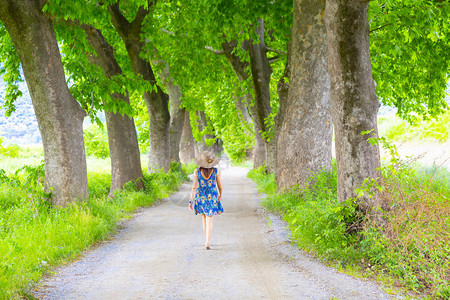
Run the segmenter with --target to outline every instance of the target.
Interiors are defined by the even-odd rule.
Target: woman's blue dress
[[[224,211],[221,203],[218,199],[218,191],[216,183],[217,169],[218,168],[214,168],[209,178],[205,180],[199,168],[197,171],[198,182],[198,186],[196,191],[194,200],[195,200],[194,210],[196,215],[199,214],[205,214],[206,216],[210,216],[220,214]]]

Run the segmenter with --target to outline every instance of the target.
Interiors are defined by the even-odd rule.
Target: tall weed
[[[399,284],[419,293],[430,294],[434,297],[450,298],[449,280],[450,274],[450,188],[448,180],[450,173],[444,169],[440,170],[435,167],[425,169],[421,168],[409,161],[401,161],[395,151],[390,152],[394,154],[390,161],[394,164],[383,166],[381,170],[383,175],[382,196],[386,209],[378,211],[384,223],[367,218],[360,246],[361,251],[365,253],[369,263],[379,267],[398,280]],[[395,148],[395,146],[384,145],[388,148]]]

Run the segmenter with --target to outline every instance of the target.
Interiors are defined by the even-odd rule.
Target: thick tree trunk
[[[267,57],[264,36],[264,24],[262,19],[259,19],[259,24],[256,32],[259,38],[259,44],[251,43],[248,48],[250,59],[250,64],[255,94],[255,101],[254,108],[252,111],[254,122],[258,123],[259,130],[263,132],[267,132],[268,128],[265,122],[266,118],[270,115],[271,111],[270,102],[270,82],[272,70]],[[266,158],[273,156],[274,147],[269,144],[259,133],[255,138],[255,149],[257,142],[259,147],[263,148],[265,153],[263,158],[257,160],[255,154],[254,167],[257,168],[265,162],[269,170],[273,168],[273,161]],[[261,145],[262,142],[265,145]]]
[[[105,111],[108,134],[109,145],[111,161],[111,181],[110,196],[112,196],[115,191],[122,188],[127,183],[134,180],[138,189],[143,189],[143,184],[142,180],[143,176],[141,164],[139,147],[137,137],[134,120],[126,115],[116,114],[112,112]],[[125,96],[116,94],[112,96],[119,101],[129,102],[128,96]]]
[[[144,98],[149,114],[149,121],[150,127],[149,131],[150,139],[149,165],[148,166],[149,171],[155,171],[162,167],[167,171],[170,165],[170,161],[169,157],[170,153],[169,124],[170,126],[169,101],[169,96],[161,90],[157,83],[153,70],[150,63],[139,56],[145,43],[141,40],[142,28],[142,23],[145,17],[149,12],[142,7],[140,7],[134,20],[130,23],[121,13],[119,7],[119,1],[108,7],[112,17],[112,22],[114,26],[124,42],[130,61],[134,73],[140,76],[156,88],[151,92],[145,92]]]
[[[222,145],[222,141],[219,139],[214,135],[208,134],[206,134],[202,136],[202,141],[198,142],[198,149],[200,152],[203,151],[211,151],[218,155],[224,150]],[[198,128],[200,132],[204,131],[207,128],[208,124],[208,119],[206,116],[204,111],[198,111],[197,114],[198,120],[199,118]],[[210,146],[207,145],[206,142],[207,139],[212,140],[210,139],[215,139],[215,143]]]
[[[206,122],[206,116],[204,112],[205,111],[197,111],[196,114],[196,118],[198,121],[197,127],[199,132],[201,133],[205,130],[207,126]],[[203,135],[201,141],[198,141],[198,151],[200,152],[209,150],[209,147],[206,145],[205,140],[206,139],[212,138],[212,136],[208,134],[209,135]]]
[[[327,60],[326,37],[323,13],[325,6],[325,0],[294,0],[294,13],[290,77],[288,96],[277,142],[277,161],[276,180],[279,191],[298,184],[302,187],[310,175],[322,169],[330,170],[332,166],[331,153],[331,137],[332,129],[329,111],[329,77],[327,71]]]
[[[254,129],[254,135],[255,143],[253,151],[253,168],[258,168],[264,164],[266,160],[267,152],[266,146],[266,141],[262,135],[263,129],[262,125],[258,120],[256,116],[258,115],[258,109],[255,105],[250,104],[249,108],[252,116]],[[246,94],[245,97],[250,101],[253,99],[252,94]]]
[[[243,97],[235,97],[234,100],[236,108],[238,112],[238,115],[244,128],[246,129],[251,123],[252,125],[252,120],[250,115],[248,111],[247,104],[245,99],[247,98]]]
[[[76,199],[88,198],[87,172],[82,125],[86,113],[70,93],[66,83],[60,54],[54,30],[50,20],[42,11],[43,4],[39,1],[25,0],[20,1],[6,0],[0,0],[0,18],[14,43],[19,55],[35,112],[43,142],[45,161],[45,183],[47,191],[52,191],[52,204],[64,206]]]
[[[143,184],[142,180],[143,176],[141,165],[140,154],[135,125],[133,118],[109,111],[105,111],[108,133],[108,137],[111,161],[111,180],[110,197],[117,190],[122,188],[127,182],[134,181],[139,189],[143,189]],[[90,45],[95,49],[97,56],[88,55],[88,58],[92,64],[96,64],[101,67],[106,77],[109,77],[123,73],[114,56],[114,50],[105,39],[100,31],[88,26],[81,26],[85,30]],[[123,101],[128,105],[130,104],[128,95],[115,94],[111,96],[117,101]]]
[[[249,92],[244,96],[249,107],[254,126],[255,144],[253,152],[254,168],[257,168],[264,164],[266,160],[266,141],[262,136],[262,132],[265,128],[264,119],[266,103],[256,103],[257,100],[262,101],[268,100],[263,98],[266,94],[262,82],[257,85],[261,88],[257,93],[256,89],[254,94],[258,93],[259,98],[254,101],[252,96]],[[232,51],[237,45],[237,41],[232,41],[222,44],[223,51],[230,64],[238,78],[240,82],[245,82],[250,76],[250,74],[246,72],[247,63],[240,60],[240,58],[233,54]],[[256,71],[262,71],[266,68],[264,58],[268,61],[265,53],[261,54],[262,49],[261,45],[257,44],[249,46],[252,50],[254,63],[259,63],[259,66],[251,67]],[[256,80],[261,79],[265,82],[266,76],[263,73],[255,75],[261,77]],[[270,108],[270,92],[269,94],[269,110]],[[264,41],[262,38],[262,43],[264,46]],[[261,31],[261,27],[257,29]],[[257,48],[253,50],[253,46]],[[262,34],[264,29],[262,27]],[[269,81],[270,79],[270,72],[269,74]]]
[[[330,105],[334,123],[338,184],[338,199],[342,201],[355,196],[355,189],[361,186],[365,178],[375,178],[380,177],[380,173],[376,170],[380,165],[379,146],[370,145],[366,140],[370,137],[377,137],[377,115],[379,104],[376,94],[375,85],[372,77],[369,46],[368,1],[347,1],[327,0],[327,6],[325,15],[328,39],[328,68],[331,80],[331,100]],[[364,196],[360,201],[360,208],[366,211],[371,209],[376,203],[377,197],[369,198]],[[368,135],[362,135],[361,131],[374,130]]]
[[[193,136],[192,130],[190,122],[189,111],[185,110],[185,115],[183,128],[180,145],[180,159],[181,163],[185,164],[191,162],[195,158],[195,154],[196,142]]]
[[[288,51],[286,63],[285,68],[283,75],[280,79],[277,86],[277,90],[279,101],[279,109],[274,121],[274,126],[275,126],[273,135],[272,140],[268,143],[268,147],[273,148],[268,151],[267,160],[267,169],[268,173],[276,173],[277,142],[280,131],[281,125],[283,122],[283,118],[286,112],[287,108],[287,103],[289,87],[290,69],[291,52],[290,41],[287,46]]]
[[[170,162],[180,162],[180,142],[183,129],[184,120],[185,116],[185,109],[181,107],[181,99],[182,95],[181,90],[179,86],[173,83],[173,79],[171,78],[168,64],[164,62],[166,68],[162,70],[159,74],[162,81],[165,86],[169,96],[170,112],[170,125],[169,129],[170,135],[169,139],[170,141],[170,158],[169,156]]]

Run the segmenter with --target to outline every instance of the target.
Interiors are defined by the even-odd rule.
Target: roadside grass
[[[450,188],[449,184],[450,172],[444,169],[423,168],[408,162],[397,161],[395,166],[383,166],[382,197],[387,209],[378,212],[384,221],[382,225],[368,217],[362,217],[357,211],[355,202],[351,199],[341,204],[337,199],[337,180],[334,165],[332,173],[324,171],[311,177],[304,188],[295,188],[277,195],[273,174],[266,174],[263,167],[249,172],[248,177],[255,181],[260,192],[268,195],[261,203],[267,210],[281,215],[290,227],[292,240],[299,248],[327,261],[345,272],[375,279],[394,288],[400,288],[426,298],[450,299],[450,238],[449,234],[450,216]]]
[[[173,164],[167,173],[162,171],[151,173],[144,172],[144,191],[138,191],[132,183],[127,184],[123,190],[117,192],[113,198],[108,198],[110,183],[110,175],[108,171],[109,160],[99,161],[89,167],[88,179],[90,198],[83,202],[77,202],[63,208],[54,208],[48,202],[43,187],[43,164],[27,166],[13,172],[0,171],[0,299],[20,298],[25,296],[34,283],[53,267],[77,257],[81,252],[95,243],[111,236],[115,231],[120,220],[129,218],[137,208],[151,205],[178,189],[179,185],[187,179],[179,166]]]

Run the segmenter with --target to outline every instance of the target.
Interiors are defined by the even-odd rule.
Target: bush
[[[443,170],[439,172],[442,176],[436,176],[438,169],[431,172],[411,166],[411,162],[403,162],[395,158],[395,167],[389,166],[382,168],[383,174],[383,197],[387,205],[386,209],[380,212],[382,219],[387,220],[382,225],[369,218],[366,222],[360,247],[366,255],[369,263],[385,269],[403,285],[416,292],[430,294],[434,297],[448,293],[448,270],[450,270],[450,239],[449,235],[450,213],[450,191],[448,179],[450,172]]]
[[[106,158],[110,156],[108,141],[107,131],[104,127],[100,128],[97,124],[93,124],[83,130],[84,136],[84,140],[85,144],[86,154],[98,158]]]
[[[259,191],[268,195],[271,195],[276,193],[276,189],[275,176],[274,174],[267,174],[267,172],[265,167],[264,165],[256,169],[253,169],[249,171],[247,176],[251,179],[255,181],[257,185]]]
[[[191,162],[187,164],[182,166],[182,167],[184,174],[189,175],[194,173],[194,171],[199,167],[193,162]]]

